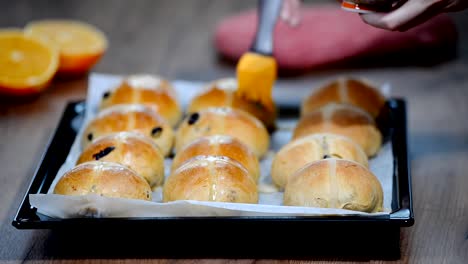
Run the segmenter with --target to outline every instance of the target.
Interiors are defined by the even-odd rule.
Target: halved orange
[[[47,86],[55,74],[58,68],[59,60],[58,50],[37,39],[25,35],[21,30],[13,29],[0,30],[0,92],[5,94],[14,95],[27,95],[39,93]]]
[[[60,56],[60,60],[59,73],[67,73],[78,74],[86,72],[97,63],[106,50],[108,45],[107,39],[103,32],[92,25],[83,22],[71,20],[42,20],[29,23],[25,28],[25,33],[46,40],[59,48]]]

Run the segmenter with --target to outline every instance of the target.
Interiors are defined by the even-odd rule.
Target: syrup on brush
[[[273,32],[282,4],[282,0],[259,0],[258,17],[258,25],[255,39],[250,51],[244,54],[240,59],[237,66],[237,74],[238,86],[237,95],[246,99],[260,104],[269,110],[274,111],[274,106],[272,96],[272,90],[277,74],[277,63],[272,55],[273,51]]]

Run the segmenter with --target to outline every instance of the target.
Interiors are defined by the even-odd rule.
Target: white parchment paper
[[[80,139],[85,126],[96,114],[103,93],[116,86],[122,80],[121,76],[94,73],[90,75],[86,103],[86,110],[83,125],[79,129],[78,135],[65,162],[57,174],[47,194],[31,194],[29,197],[31,205],[37,208],[39,213],[52,217],[62,218],[83,217],[163,217],[176,216],[180,217],[189,216],[314,216],[341,215],[351,215],[372,216],[389,214],[391,206],[393,175],[393,155],[390,141],[384,144],[376,157],[369,161],[370,169],[381,182],[384,193],[384,204],[385,212],[375,213],[366,213],[349,210],[286,206],[282,206],[283,193],[273,186],[270,174],[271,163],[275,152],[290,141],[293,129],[297,120],[293,119],[286,120],[282,119],[278,120],[278,130],[272,135],[270,151],[261,161],[261,177],[259,183],[259,204],[248,204],[213,202],[195,201],[178,201],[167,203],[162,203],[162,192],[160,187],[153,191],[153,201],[147,201],[127,199],[102,197],[98,195],[72,196],[66,196],[53,194],[53,190],[57,182],[64,173],[74,167],[77,159],[81,152]],[[202,90],[204,83],[180,80],[173,81],[181,105],[185,108],[193,97]],[[275,101],[281,106],[281,91],[274,93]],[[166,158],[166,177],[168,177],[171,160]],[[303,94],[298,94],[296,98],[298,108]],[[389,88],[387,84],[384,88],[387,94]],[[291,105],[291,101],[285,103]]]

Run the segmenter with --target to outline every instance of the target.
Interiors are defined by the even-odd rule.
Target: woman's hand
[[[408,0],[392,11],[388,13],[377,13],[361,14],[361,17],[365,23],[380,28],[395,31],[405,31],[424,22],[441,13],[448,12],[460,11],[468,7],[468,0]]]
[[[468,8],[468,0],[401,0],[393,11],[386,13],[376,13],[360,14],[364,22],[372,26],[393,31],[405,31],[422,23],[441,13],[461,11]],[[282,20],[293,26],[297,26],[300,22],[301,17],[300,16],[301,0],[284,0],[280,16]]]

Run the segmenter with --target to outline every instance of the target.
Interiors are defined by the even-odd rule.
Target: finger
[[[301,4],[300,0],[292,0],[291,5],[291,23],[293,26],[297,26],[300,22],[301,18],[301,15],[300,10]]]
[[[440,2],[435,4],[433,1],[409,1],[404,3],[401,7],[391,12],[386,14],[378,13],[362,14],[361,16],[365,23],[369,24],[376,27],[394,31],[398,30],[400,31],[404,31],[419,24],[424,22],[441,11],[443,7],[440,6]]]
[[[461,11],[468,8],[468,1],[464,0],[456,0],[454,1],[450,1],[450,3],[445,7],[444,11],[447,12],[456,12]]]
[[[424,12],[425,7],[421,5],[419,1],[408,1],[399,8],[389,13],[376,13],[362,14],[361,16],[365,22],[376,27],[391,30],[396,30],[400,27]]]
[[[283,20],[291,26],[295,26],[299,23],[300,19],[300,1],[298,0],[286,0],[283,2],[283,6],[281,12],[281,19]]]
[[[403,32],[415,27],[429,20],[435,16],[443,12],[442,9],[434,6],[431,6],[422,13],[413,19],[402,25],[398,28],[397,29],[398,31]]]
[[[359,14],[361,18],[365,23],[375,27],[385,29],[390,29],[387,27],[389,26],[384,23],[383,18],[388,14],[382,13],[361,13]]]
[[[288,22],[289,19],[291,15],[290,13],[291,8],[290,6],[290,2],[289,0],[285,0],[283,1],[283,5],[282,7],[280,16],[284,21]]]

